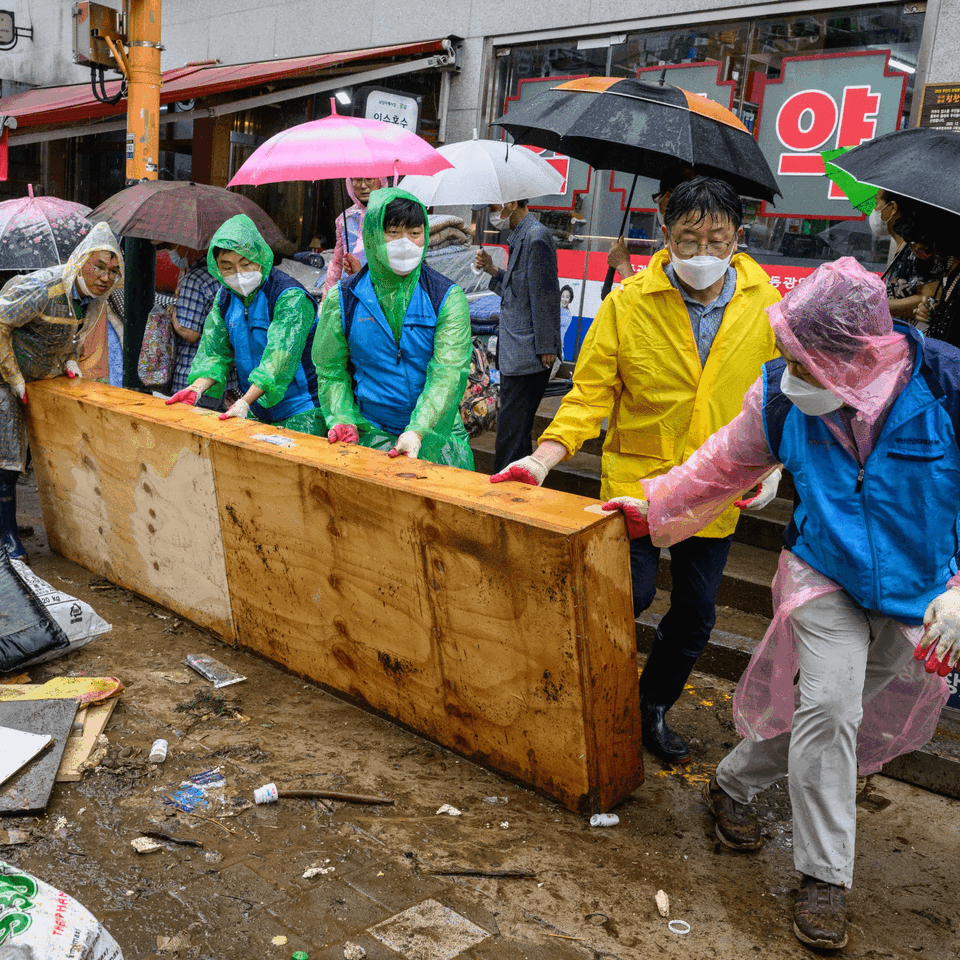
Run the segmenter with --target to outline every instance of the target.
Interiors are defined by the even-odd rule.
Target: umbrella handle
[[[607,274],[601,292],[601,298],[604,299],[610,294],[613,286],[616,271],[614,267],[608,267]]]
[[[621,226],[620,234],[621,238],[625,234],[626,230],[633,198],[639,175],[635,173],[627,201]],[[616,271],[614,267],[609,266],[607,273],[602,289],[601,294],[602,299],[606,298],[612,290]],[[661,78],[661,85],[663,82],[663,78]]]

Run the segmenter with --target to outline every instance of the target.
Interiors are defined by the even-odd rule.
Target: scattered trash
[[[291,960],[309,960],[309,954],[305,951],[294,951],[291,957]]]
[[[197,809],[209,810],[211,803],[211,794],[223,788],[227,782],[220,772],[220,768],[215,768],[196,775],[181,783],[180,788],[171,795],[166,796],[165,803],[190,814]]]
[[[668,895],[662,890],[658,890],[655,896],[656,905],[660,916],[665,918],[669,916],[670,907]]]
[[[274,783],[269,783],[254,790],[254,799],[256,804],[261,805],[276,802],[279,796],[277,788]]]
[[[296,446],[295,441],[291,438],[277,435],[255,434],[252,439],[262,441],[277,446],[288,448],[292,448]]]
[[[0,761],[0,783],[3,783],[27,764],[52,742],[52,737],[47,734],[33,733],[5,727],[0,727],[0,740],[4,746],[4,751]]]
[[[507,797],[490,796],[484,798],[484,803],[491,804],[505,804],[509,801]]]
[[[691,929],[690,924],[682,920],[671,920],[668,924],[668,929],[677,934],[684,935],[689,934]]]
[[[254,799],[257,804],[275,803],[278,798],[333,800],[343,802],[372,805],[391,805],[395,803],[394,799],[371,795],[357,794],[338,791],[286,788],[280,791],[274,783],[269,783],[254,790]]]
[[[591,817],[589,822],[591,827],[609,827],[618,825],[619,821],[619,816],[612,814],[607,813],[603,814],[596,814]]]
[[[183,950],[188,950],[192,946],[188,933],[181,933],[171,937],[161,936],[157,936],[157,950],[161,952],[178,953]]]
[[[210,851],[205,853],[204,858],[208,863],[218,863],[222,862],[223,858],[222,854],[216,851]]]
[[[33,841],[33,830],[25,829],[10,829],[8,830],[0,830],[0,846],[19,845]]]
[[[3,917],[5,937],[3,941],[4,956],[30,957],[39,960],[123,960],[121,949],[115,940],[88,910],[67,894],[13,865],[0,860],[0,903],[7,905]]]
[[[85,645],[97,637],[111,631],[113,627],[95,612],[90,605],[55,588],[34,574],[26,564],[18,560],[11,560],[17,574],[45,608],[47,612],[63,631],[67,638],[68,646],[41,654],[24,662],[23,666],[32,666],[67,654]]]
[[[158,831],[142,830],[141,836],[172,843],[183,846],[202,848],[204,844],[200,841],[176,837]]]
[[[344,945],[344,960],[363,960],[366,956],[366,951],[362,946],[349,942]]]
[[[504,821],[499,824],[499,825],[501,829],[509,829],[510,825],[508,821]]]
[[[287,936],[283,935],[277,935],[272,938],[271,943],[274,945],[286,945],[288,941]]]
[[[199,690],[190,700],[179,703],[175,709],[180,713],[190,713],[194,719],[188,730],[197,723],[215,717],[226,717],[240,720],[247,723],[247,718],[240,712],[241,702],[238,697],[230,698],[207,689]]]
[[[536,879],[535,871],[524,869],[489,870],[466,868],[452,868],[430,871],[430,875],[437,876],[457,876],[481,878],[506,879]]]
[[[212,682],[214,687],[219,689],[245,680],[246,678],[235,673],[224,664],[206,655],[198,654],[186,656],[184,663],[201,675]]]
[[[166,759],[168,747],[168,742],[164,739],[156,739],[153,744],[148,758],[151,763],[161,763]]]
[[[304,879],[310,879],[319,875],[326,875],[335,872],[335,866],[324,867],[318,866],[313,866],[304,871],[303,876]],[[325,860],[324,863],[329,863],[329,860]]]
[[[156,840],[145,836],[141,836],[131,840],[131,845],[138,854],[147,854],[155,852],[163,848],[163,844]]]
[[[439,815],[443,815],[445,814],[454,817],[461,816],[461,811],[449,804],[444,804],[435,812]]]

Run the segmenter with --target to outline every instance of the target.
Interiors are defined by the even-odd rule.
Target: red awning
[[[178,68],[163,72],[160,99],[161,104],[197,98],[217,93],[253,87],[267,82],[309,76],[329,67],[392,57],[427,55],[443,50],[443,39],[419,43],[236,65],[197,65]],[[17,117],[19,132],[29,127],[58,125],[123,116],[126,112],[126,100],[112,106],[97,101],[88,83],[31,90],[0,99],[0,115]],[[120,88],[120,80],[106,82],[107,96],[115,95]]]

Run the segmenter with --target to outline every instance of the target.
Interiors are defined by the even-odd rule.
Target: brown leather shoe
[[[756,850],[762,846],[759,823],[747,804],[736,801],[720,788],[715,776],[703,786],[702,796],[716,823],[716,835],[723,844],[737,850]]]
[[[846,921],[845,889],[841,886],[803,875],[794,908],[794,933],[802,943],[815,948],[827,950],[840,949],[847,944]]]

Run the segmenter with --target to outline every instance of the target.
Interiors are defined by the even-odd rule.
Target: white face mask
[[[225,284],[242,296],[247,296],[256,290],[262,279],[262,274],[260,270],[252,270],[242,271],[228,277],[224,277]]]
[[[78,274],[76,280],[76,286],[83,297],[91,297],[93,296],[86,284],[82,274]]]
[[[875,207],[869,216],[869,224],[874,237],[879,238],[890,236],[889,225],[883,220],[881,210]]]
[[[809,416],[821,416],[839,409],[845,402],[828,389],[814,386],[799,378],[792,375],[786,368],[781,377],[781,390],[794,404],[803,413]]]
[[[423,247],[416,244],[406,237],[386,242],[386,248],[388,263],[392,271],[401,276],[408,276],[419,264],[423,255]]]
[[[168,256],[174,266],[182,269],[188,267],[188,257],[179,255],[175,250],[168,250]]]
[[[711,286],[723,277],[732,259],[733,251],[724,259],[711,256],[697,256],[686,259],[680,259],[670,250],[671,262],[678,278],[695,290],[705,290]]]
[[[491,212],[489,215],[489,224],[496,230],[502,230],[508,228],[510,224],[509,216],[504,218],[499,215],[503,212],[503,208],[498,212]]]

